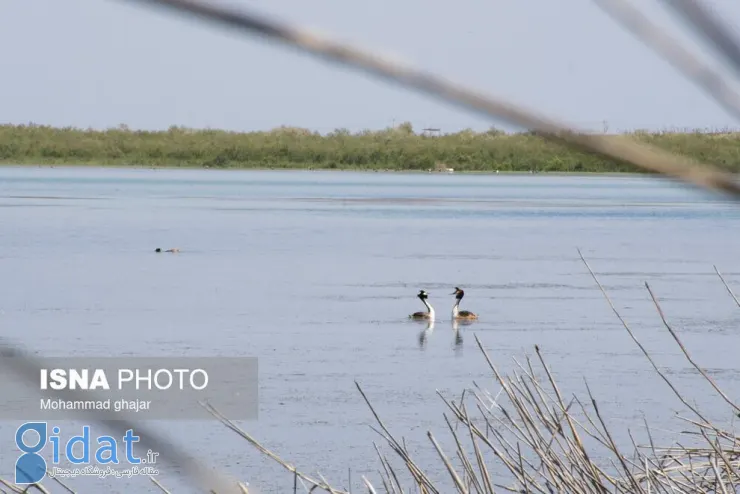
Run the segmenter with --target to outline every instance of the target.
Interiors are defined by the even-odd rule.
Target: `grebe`
[[[409,318],[417,320],[434,320],[435,311],[433,307],[427,302],[428,294],[424,290],[420,290],[417,296],[424,304],[427,308],[429,312],[417,312],[409,316]]]
[[[173,248],[165,251],[166,252],[175,253],[180,251],[179,248]],[[163,252],[161,248],[157,248],[156,250],[155,248],[155,252],[159,253]]]
[[[455,290],[452,295],[456,295],[456,301],[452,309],[452,316],[453,320],[460,319],[469,320],[478,318],[478,316],[472,312],[464,310],[462,311],[459,310],[459,305],[461,301],[464,296],[464,291],[459,288],[460,287],[455,287]]]

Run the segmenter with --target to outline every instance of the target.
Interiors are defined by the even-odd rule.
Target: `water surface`
[[[740,396],[737,363],[739,310],[712,269],[715,263],[732,286],[736,279],[740,208],[717,197],[660,179],[625,176],[484,175],[266,171],[139,170],[5,167],[0,168],[0,322],[3,334],[45,355],[104,356],[108,355],[257,356],[260,360],[260,418],[239,424],[269,448],[310,475],[318,471],[338,486],[360,490],[363,473],[377,482],[379,465],[372,442],[390,451],[370,428],[373,418],[354,384],[358,381],[392,432],[403,435],[415,456],[434,478],[447,479],[425,432],[430,429],[452,454],[442,413],[446,410],[436,391],[455,398],[475,383],[499,391],[473,338],[476,334],[501,370],[510,371],[538,343],[566,394],[584,392],[584,376],[600,401],[602,412],[620,434],[640,428],[644,415],[656,428],[679,429],[671,417],[679,405],[620,324],[578,256],[579,247],[642,343],[694,399],[711,396],[665,331],[643,282],[648,282],[696,360],[709,369],[731,397]],[[174,421],[160,425],[174,440],[265,492],[292,492],[293,477],[215,421],[196,425]],[[67,483],[80,491],[158,492],[149,480],[76,478]],[[454,286],[466,289],[462,307],[480,314],[480,321],[455,333],[449,321]],[[18,422],[0,424],[0,476],[11,478],[16,452],[11,440]],[[427,289],[439,320],[423,339],[424,324],[408,321],[407,314],[424,308],[414,294]],[[173,471],[164,470],[159,481],[179,492],[189,492]],[[728,414],[716,399],[701,404],[721,418]],[[180,247],[180,254],[154,254],[154,248]]]

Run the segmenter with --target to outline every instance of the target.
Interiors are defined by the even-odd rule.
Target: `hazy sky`
[[[172,125],[258,131],[284,125],[306,127],[324,133],[343,126],[352,130],[377,129],[410,120],[416,129],[434,126],[446,131],[503,125],[420,95],[264,41],[122,0],[0,0],[0,95],[0,123],[36,123],[49,125],[102,128],[125,124],[133,128],[164,129]],[[592,0],[343,0],[235,0],[230,3],[313,28],[350,42],[398,56],[424,68],[579,126],[600,130],[606,120],[611,131],[641,128],[739,126],[720,107],[604,13]],[[631,0],[705,56],[710,55],[657,0]],[[740,27],[740,0],[714,0],[713,4],[727,21]]]

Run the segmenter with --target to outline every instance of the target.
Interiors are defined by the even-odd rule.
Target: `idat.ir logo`
[[[72,436],[64,445],[61,445],[60,428],[56,426],[52,427],[50,436],[46,422],[28,422],[23,424],[17,429],[15,437],[15,444],[22,453],[15,462],[15,483],[19,485],[38,483],[44,478],[48,470],[47,463],[40,453],[50,442],[52,446],[52,464],[57,465],[61,463],[62,452],[68,462],[77,465],[91,465],[91,444],[90,425],[83,426],[81,435]],[[92,455],[96,464],[118,465],[122,462],[118,457],[118,441],[111,436],[103,435],[95,437],[96,449]],[[133,429],[128,429],[122,438],[125,452],[125,462],[131,465],[150,464],[156,462],[156,457],[160,454],[149,450],[145,457],[141,458],[134,455],[133,447],[134,443],[139,441],[141,437],[133,435]],[[81,446],[81,452],[75,451],[75,446]]]

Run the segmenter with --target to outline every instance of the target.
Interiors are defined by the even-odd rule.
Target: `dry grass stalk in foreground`
[[[659,368],[616,309],[588,263],[580,256],[620,321],[659,375],[694,416],[682,418],[691,428],[680,433],[675,445],[663,447],[656,446],[648,426],[649,444],[641,447],[633,439],[629,454],[619,448],[587,383],[587,401],[576,397],[566,398],[559,388],[539,348],[535,346],[539,375],[529,357],[524,365],[515,361],[518,370],[509,375],[502,374],[492,362],[476,335],[476,341],[505,397],[503,401],[495,400],[485,392],[475,392],[473,405],[465,403],[465,393],[459,403],[442,398],[451,413],[443,417],[455,444],[455,451],[444,451],[430,430],[428,437],[457,492],[491,494],[497,491],[545,493],[564,492],[580,494],[612,492],[623,493],[735,493],[740,482],[740,438],[736,433],[711,422],[687,399]],[[380,428],[377,432],[401,461],[405,476],[409,476],[416,491],[424,493],[446,492],[428,476],[402,443],[389,431],[359,385],[358,389],[370,408]],[[728,405],[728,417],[740,409],[693,359],[666,318],[655,296],[646,282],[646,287],[664,324],[690,363]],[[400,472],[376,446],[382,467],[380,478],[381,490],[362,477],[369,492],[399,493],[412,491],[400,481]],[[211,409],[220,420],[291,471],[295,470],[230,421]],[[492,476],[492,459],[504,467],[510,475],[505,480]],[[324,481],[310,480],[312,487],[329,492],[343,492],[332,488]],[[704,444],[690,446],[681,445],[683,437],[687,443],[699,440]]]
[[[648,447],[634,446],[628,455],[619,450],[590,390],[587,399],[594,412],[588,413],[586,404],[576,397],[566,400],[552,376],[539,349],[535,347],[538,360],[546,377],[540,380],[530,359],[511,375],[502,375],[490,360],[480,341],[475,338],[507,400],[495,404],[484,394],[475,393],[474,414],[468,411],[469,405],[443,399],[451,413],[443,417],[456,445],[456,451],[444,451],[430,430],[428,436],[458,492],[490,494],[499,490],[514,492],[568,493],[637,492],[713,492],[734,493],[740,481],[740,439],[735,434],[703,420],[687,420],[695,428],[682,434],[706,439],[706,446],[685,447],[681,446],[659,447],[651,441]],[[367,402],[380,426],[379,433],[401,460],[404,474],[410,475],[419,493],[438,493],[446,491],[429,477],[401,443],[386,427],[368,400]],[[400,474],[389,459],[378,451],[383,469],[380,480],[382,490],[363,478],[370,492],[413,492],[399,481]],[[492,456],[511,473],[506,484],[491,475],[493,465],[484,458]],[[213,411],[227,425],[262,450],[262,446],[247,433]],[[345,492],[330,487],[326,482],[310,481],[311,486],[327,492]],[[269,453],[275,459],[292,471],[293,467]],[[597,447],[586,448],[586,441],[593,441]],[[367,400],[361,386],[356,386]]]

